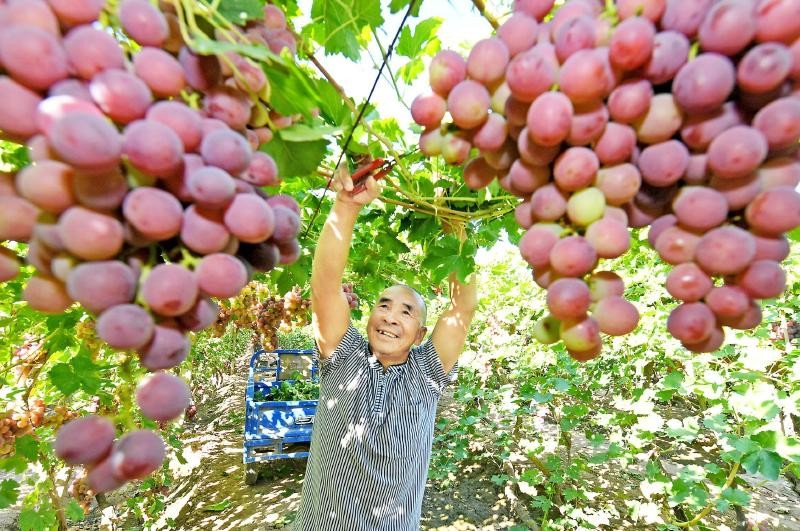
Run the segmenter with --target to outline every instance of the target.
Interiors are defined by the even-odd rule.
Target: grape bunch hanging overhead
[[[421,152],[463,166],[466,185],[477,190],[497,179],[502,188],[522,199],[514,215],[525,232],[520,242],[521,255],[532,267],[535,281],[546,290],[549,315],[536,324],[534,335],[547,344],[561,340],[574,359],[587,360],[601,353],[601,333],[622,336],[637,327],[637,309],[622,297],[625,283],[612,271],[596,271],[599,259],[618,258],[630,248],[629,227],[650,227],[648,241],[664,261],[674,266],[666,281],[667,291],[681,303],[672,311],[666,327],[688,350],[712,352],[724,344],[724,328],[751,329],[762,320],[758,300],[780,296],[785,287],[785,274],[779,264],[790,252],[785,233],[800,225],[798,141],[800,133],[800,0],[617,0],[610,10],[599,0],[570,0],[555,8],[553,0],[515,0],[513,13],[492,36],[476,43],[466,59],[452,50],[441,51],[428,68],[431,91],[417,97],[411,105],[412,118],[425,129],[419,140]]]
[[[27,262],[37,270],[22,292],[29,306],[44,312],[61,313],[77,302],[97,317],[96,333],[112,347],[137,352],[142,365],[154,373],[139,385],[135,398],[145,416],[160,422],[178,417],[189,404],[189,389],[179,377],[163,372],[180,364],[190,351],[188,332],[201,330],[214,323],[219,311],[210,297],[232,298],[245,286],[254,270],[265,271],[298,259],[299,206],[293,198],[281,195],[269,197],[259,187],[280,184],[275,163],[269,155],[253,150],[271,139],[272,131],[266,125],[293,121],[268,110],[269,83],[260,65],[230,51],[221,57],[197,55],[182,42],[179,15],[165,3],[163,12],[146,0],[122,0],[107,18],[117,19],[129,40],[124,49],[112,33],[96,24],[107,3],[103,0],[11,0],[0,6],[0,128],[5,139],[27,144],[33,163],[15,175],[0,174],[0,241],[27,242]],[[88,483],[95,492],[111,490],[131,479],[144,477],[161,465],[166,450],[159,436],[145,429],[129,433],[114,443],[117,428],[103,417],[89,416],[64,425],[55,443],[56,453],[71,464],[89,465]],[[296,46],[281,11],[274,6],[266,6],[264,22],[236,33],[244,41],[263,44],[276,52]],[[0,247],[0,283],[14,278],[19,273],[19,257],[7,247]],[[194,109],[184,101],[198,101],[203,107]]]

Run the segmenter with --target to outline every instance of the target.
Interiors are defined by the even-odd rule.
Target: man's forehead
[[[380,295],[379,300],[383,299],[387,299],[395,302],[399,302],[411,304],[414,308],[419,308],[420,305],[416,293],[403,286],[395,285],[384,290]]]

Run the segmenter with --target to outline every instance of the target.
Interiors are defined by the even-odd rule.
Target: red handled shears
[[[353,188],[350,195],[355,195],[365,190],[365,184],[368,177],[372,176],[376,181],[382,178],[388,174],[396,164],[396,160],[387,160],[383,158],[377,158],[360,166],[352,175]]]

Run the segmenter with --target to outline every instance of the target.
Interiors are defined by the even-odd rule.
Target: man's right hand
[[[354,195],[351,193],[354,187],[351,175],[345,161],[339,164],[334,172],[332,186],[337,193],[337,202],[354,205],[360,207],[370,203],[380,195],[382,189],[382,185],[378,184],[372,176],[368,177],[365,182],[365,189]]]

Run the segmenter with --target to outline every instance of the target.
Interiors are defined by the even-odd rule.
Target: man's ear
[[[422,326],[419,330],[415,340],[414,344],[418,346],[421,345],[422,342],[427,333],[427,327]]]

